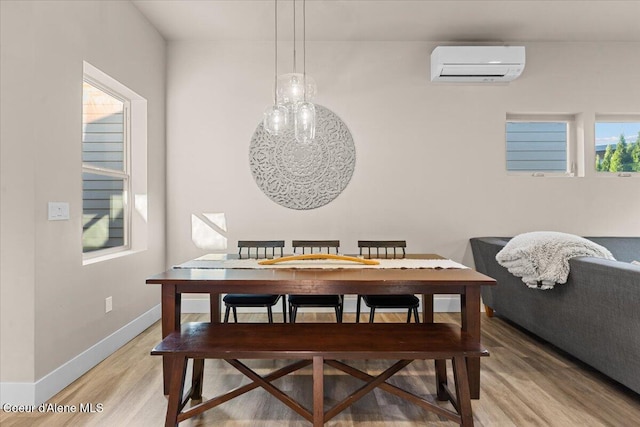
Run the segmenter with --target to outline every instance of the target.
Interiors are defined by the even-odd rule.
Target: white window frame
[[[147,249],[147,104],[147,100],[118,81],[87,62],[83,60],[83,80],[114,97],[125,101],[124,142],[124,171],[106,169],[82,163],[82,173],[96,173],[125,179],[124,204],[125,211],[124,218],[124,245],[92,251],[85,253],[81,245],[84,266],[141,251]],[[83,198],[81,193],[80,198],[81,207]]]
[[[505,155],[504,161],[504,165],[507,175],[520,176],[545,177],[574,177],[578,175],[578,150],[577,133],[578,116],[575,114],[560,114],[518,113],[507,113],[505,123],[505,133],[504,137],[505,147],[504,151]],[[522,171],[511,171],[507,169],[506,124],[510,122],[564,122],[567,126],[567,149],[566,167],[565,172]]]
[[[591,155],[589,173],[591,175],[595,177],[610,178],[640,178],[640,172],[612,172],[598,171],[595,169],[596,151],[596,127],[597,123],[634,122],[640,122],[640,113],[596,113],[594,117],[593,127],[592,125],[593,134],[592,143],[589,151]]]
[[[83,81],[98,89],[123,103],[123,171],[98,167],[87,163],[82,162],[82,172],[102,176],[106,176],[123,179],[123,245],[119,246],[85,252],[83,247],[83,252],[86,258],[91,258],[110,254],[130,249],[130,222],[131,214],[130,185],[131,181],[130,172],[130,121],[130,100],[116,92],[102,83],[85,74]]]

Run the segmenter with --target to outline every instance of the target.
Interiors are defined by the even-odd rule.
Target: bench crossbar
[[[181,413],[177,416],[178,422],[182,421],[197,415],[222,404],[232,399],[259,387],[261,386],[255,381],[237,388],[219,396],[213,398],[194,406],[188,410]],[[271,382],[298,370],[310,365],[312,361],[308,360],[300,360],[275,371],[264,377],[262,377],[264,381]]]
[[[379,388],[423,408],[424,409],[437,414],[453,421],[460,423],[460,418],[458,414],[443,408],[421,397],[414,394],[389,383],[385,382],[378,385]],[[326,364],[342,371],[354,377],[365,381],[369,381],[376,378],[364,372],[339,361],[333,360],[326,360]],[[457,411],[458,406],[453,395],[449,394],[448,399]]]

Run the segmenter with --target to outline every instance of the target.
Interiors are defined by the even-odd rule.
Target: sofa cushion
[[[630,262],[634,260],[640,261],[640,237],[591,237],[587,236],[586,238],[598,244],[607,248],[612,253],[616,260],[626,262]]]

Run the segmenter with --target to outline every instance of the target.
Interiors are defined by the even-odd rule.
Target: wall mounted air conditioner
[[[497,82],[509,82],[519,77],[525,66],[525,46],[437,46],[431,54],[431,82],[457,82],[461,83],[470,82],[490,83]]]

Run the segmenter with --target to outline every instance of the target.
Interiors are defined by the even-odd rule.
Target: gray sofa
[[[591,240],[609,249],[617,261],[588,257],[578,257],[570,260],[570,271],[567,283],[557,285],[551,290],[530,289],[523,282],[497,263],[495,256],[508,242],[509,238],[491,237],[470,238],[476,270],[497,280],[498,286],[482,288],[483,303],[495,311],[496,316],[504,317],[579,359],[640,394],[640,266],[629,263],[634,260],[640,261],[640,237],[586,237]]]

